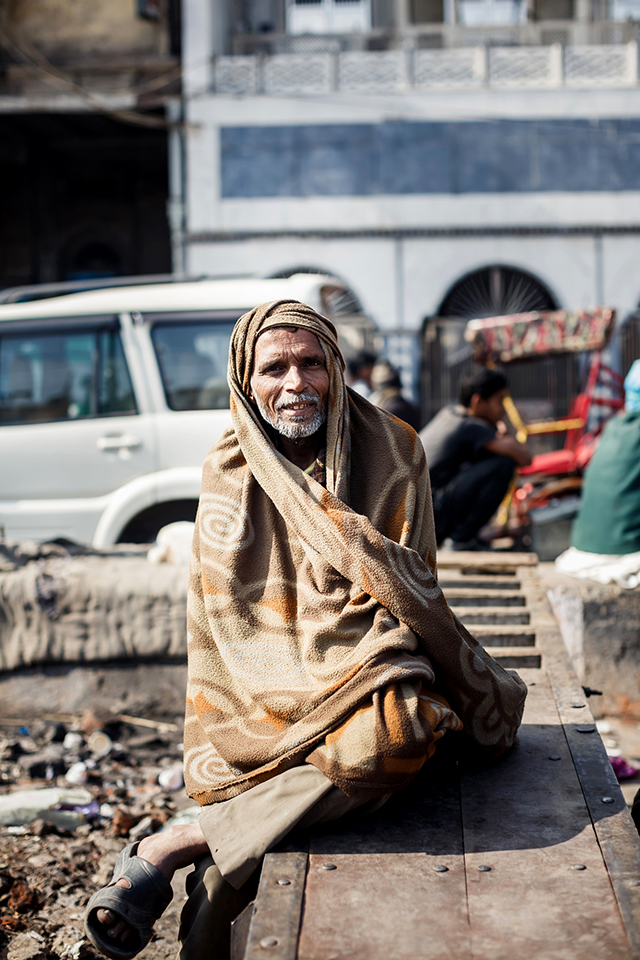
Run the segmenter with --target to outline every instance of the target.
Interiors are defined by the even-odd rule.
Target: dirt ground
[[[39,720],[28,724],[0,722],[0,821],[3,798],[33,788],[70,786],[64,776],[74,764],[85,764],[86,782],[81,785],[93,800],[87,821],[72,829],[62,829],[40,819],[22,826],[0,826],[0,960],[93,960],[100,957],[84,937],[82,921],[85,904],[92,892],[109,881],[119,850],[132,839],[159,828],[173,816],[193,806],[182,789],[166,790],[158,782],[158,775],[180,762],[182,750],[182,717],[171,723],[146,726],[125,721],[95,717],[90,713],[81,718]],[[175,875],[173,903],[156,925],[154,937],[142,954],[148,960],[171,960],[176,956],[179,915],[185,898],[184,884],[191,867]],[[640,768],[640,723],[609,716],[597,722],[608,750]],[[114,746],[103,759],[91,754],[90,735],[105,728]],[[639,776],[620,782],[628,805],[640,786]]]
[[[109,882],[118,853],[129,840],[159,828],[181,810],[194,806],[182,790],[165,790],[158,784],[158,774],[180,762],[182,754],[182,717],[173,723],[148,727],[126,722],[103,722],[91,715],[83,721],[40,720],[23,724],[0,722],[0,821],[4,797],[36,788],[57,787],[87,790],[92,800],[88,821],[70,830],[56,827],[41,818],[25,826],[0,826],[0,960],[91,960],[100,956],[85,938],[82,923],[84,905],[93,891]],[[176,956],[178,923],[188,868],[175,875],[173,903],[156,925],[154,938],[143,953],[147,960],[169,960]],[[87,741],[92,730],[105,729],[114,745],[109,754],[101,759],[92,754]],[[70,767],[79,763],[87,766],[85,783],[70,785],[64,778]],[[70,733],[80,734],[71,750],[65,746],[64,737]]]

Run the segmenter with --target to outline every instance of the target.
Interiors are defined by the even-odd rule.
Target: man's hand
[[[494,454],[508,457],[515,461],[518,466],[526,466],[530,465],[532,461],[532,457],[528,449],[524,444],[520,444],[516,439],[507,435],[501,435],[498,431],[498,436],[491,441],[484,445],[484,449]]]

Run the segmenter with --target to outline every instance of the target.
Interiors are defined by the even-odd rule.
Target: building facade
[[[171,268],[170,232],[167,220],[168,174],[168,128],[164,107],[167,94],[179,92],[180,66],[179,3],[167,0],[85,0],[81,5],[59,0],[8,0],[0,8],[0,287],[131,274],[169,272]]]
[[[282,274],[300,268],[332,272],[344,279],[388,337],[425,330],[425,319],[436,316],[479,316],[539,307],[582,307],[611,303],[624,318],[640,301],[640,275],[635,267],[640,249],[640,88],[637,81],[640,4],[634,0],[260,0],[185,0],[183,8],[185,122],[183,188],[184,213],[181,225],[182,266],[193,275]]]

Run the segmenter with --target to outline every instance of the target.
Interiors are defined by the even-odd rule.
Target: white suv
[[[32,302],[0,306],[0,524],[7,537],[45,539],[64,537],[103,547],[119,542],[150,542],[162,526],[176,520],[194,520],[199,492],[202,460],[230,421],[226,369],[230,335],[237,318],[257,304],[283,298],[303,301],[336,321],[347,353],[372,345],[373,324],[349,305],[349,291],[336,278],[300,273],[285,279],[207,280],[102,289]]]

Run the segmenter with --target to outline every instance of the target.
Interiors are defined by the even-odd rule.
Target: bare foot
[[[175,826],[141,840],[136,855],[157,867],[170,883],[176,870],[189,865],[198,857],[210,851],[202,833],[199,823],[180,826]],[[98,922],[104,926],[109,937],[124,943],[131,934],[131,927],[110,909],[98,909],[95,915]],[[117,881],[116,885],[126,888],[131,888],[131,882],[124,877]]]

